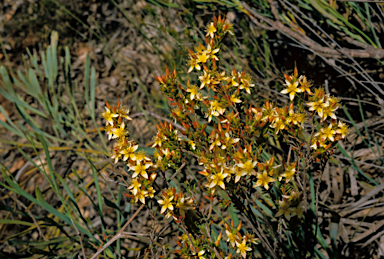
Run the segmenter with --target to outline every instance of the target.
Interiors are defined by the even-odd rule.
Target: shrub
[[[173,219],[183,233],[177,240],[178,249],[167,249],[183,258],[228,258],[237,257],[289,258],[324,257],[315,244],[319,243],[330,255],[338,253],[327,246],[317,227],[316,216],[317,202],[313,195],[309,199],[307,184],[314,174],[322,172],[338,141],[344,138],[348,129],[346,125],[337,119],[335,113],[339,106],[337,98],[329,95],[321,88],[313,88],[311,81],[295,69],[293,75],[285,75],[285,84],[281,94],[289,94],[289,106],[279,107],[267,100],[261,108],[253,105],[251,93],[256,87],[248,73],[234,70],[229,73],[220,68],[221,43],[226,34],[232,34],[232,25],[219,16],[208,25],[206,31],[205,45],[196,46],[195,51],[189,50],[188,77],[178,75],[176,69],[171,72],[167,69],[164,76],[156,77],[172,108],[171,115],[175,122],[159,123],[152,147],[156,149],[153,158],[139,150],[137,143],[128,136],[127,124],[131,119],[128,111],[120,102],[113,108],[107,103],[102,117],[106,120],[105,130],[110,139],[115,140],[112,157],[115,163],[122,160],[129,170],[127,175],[122,175],[122,179],[128,179],[126,196],[135,202],[153,206],[157,203],[159,212],[167,218]],[[169,256],[163,249],[155,249],[156,239],[146,252],[146,256]],[[202,167],[198,175],[194,172],[185,170],[186,166],[196,162]],[[178,186],[171,181],[179,174],[183,183]],[[203,195],[210,202],[207,206],[202,199]]]

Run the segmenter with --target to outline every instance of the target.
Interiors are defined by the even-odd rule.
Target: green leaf
[[[104,201],[107,206],[117,210],[121,212],[122,212],[118,206],[113,202],[109,200],[109,199],[104,196],[103,197]]]
[[[52,206],[46,202],[38,186],[36,188],[36,195],[38,202],[44,209],[60,219],[69,225],[72,226],[72,222],[71,222],[70,218],[58,211]],[[87,235],[93,240],[97,241],[96,240],[92,234],[88,231],[85,229],[74,220],[74,223],[78,229],[78,230]]]
[[[0,224],[10,224],[21,225],[30,226],[34,226],[34,224],[33,223],[19,220],[5,219],[0,219]]]

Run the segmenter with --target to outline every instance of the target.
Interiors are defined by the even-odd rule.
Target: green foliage
[[[65,56],[58,60],[57,49],[58,34],[53,32],[51,38],[51,44],[39,57],[36,52],[32,55],[28,50],[29,61],[25,64],[25,72],[19,71],[15,74],[7,70],[4,66],[0,66],[0,71],[2,78],[0,92],[4,97],[13,102],[24,123],[12,121],[7,115],[4,108],[0,106],[0,110],[6,118],[6,122],[0,121],[1,125],[19,137],[20,142],[1,139],[5,143],[15,145],[24,158],[33,165],[49,184],[47,189],[42,190],[36,185],[35,197],[25,190],[5,166],[1,164],[1,172],[5,182],[0,183],[15,200],[21,200],[28,207],[33,206],[40,209],[40,213],[34,215],[24,210],[19,211],[15,208],[2,207],[1,210],[8,210],[14,215],[23,214],[21,225],[30,226],[22,230],[19,234],[7,236],[6,240],[9,245],[17,247],[20,252],[18,256],[44,255],[52,258],[62,252],[76,254],[80,251],[79,238],[82,238],[89,249],[91,242],[97,246],[101,243],[93,236],[98,233],[102,236],[107,228],[103,219],[103,201],[99,183],[100,173],[93,164],[98,154],[108,154],[104,140],[100,138],[101,142],[94,141],[92,136],[87,129],[95,126],[97,134],[101,134],[99,127],[95,119],[95,99],[96,77],[95,68],[91,67],[88,55],[85,66],[85,89],[80,88],[76,82],[71,80],[70,57],[69,49],[65,47]],[[78,156],[87,158],[93,173],[93,179],[97,192],[97,204],[89,194],[90,188],[80,187],[90,183],[83,182],[85,178],[75,171],[63,177],[55,172],[51,159],[53,151],[58,152],[67,150]],[[101,229],[92,225],[91,221],[83,216],[78,203],[80,199],[89,199],[95,208],[102,221]],[[26,242],[19,238],[30,235],[40,226],[46,233],[58,231],[45,242]],[[25,102],[20,96],[20,90],[34,99],[38,106]],[[73,237],[64,229],[69,227],[77,229],[81,234],[77,237]],[[74,95],[79,92],[85,93],[85,102],[79,104],[76,100]],[[14,225],[20,221],[5,219],[1,222],[4,227]],[[115,204],[114,210],[117,214],[118,224],[122,223],[121,213]],[[26,146],[32,148],[27,153],[20,146]],[[91,125],[86,122],[87,114],[91,119]],[[23,144],[24,140],[28,140],[29,144]],[[121,197],[115,201],[117,205]]]

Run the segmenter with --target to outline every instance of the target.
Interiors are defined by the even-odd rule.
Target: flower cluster
[[[150,157],[149,157],[144,153],[137,150],[138,146],[133,140],[129,139],[129,132],[126,127],[125,120],[133,120],[128,116],[129,110],[123,107],[119,101],[115,107],[111,108],[108,102],[106,103],[105,112],[102,113],[102,116],[106,121],[105,131],[109,139],[115,139],[116,142],[113,148],[113,153],[112,158],[116,164],[121,159],[133,173],[131,177],[131,181],[128,187],[131,193],[125,196],[132,198],[136,202],[140,201],[140,202],[145,203],[145,197],[154,198],[155,191],[152,185],[158,175],[154,172],[148,173],[155,168]]]
[[[164,214],[166,218],[168,218],[172,216],[174,219],[178,220],[182,219],[186,212],[187,211],[194,208],[193,203],[193,199],[188,197],[185,197],[184,194],[180,193],[176,193],[176,192],[175,188],[169,188],[163,192],[159,200],[157,201],[161,207],[161,209],[160,213]]]
[[[292,102],[297,94],[299,98],[303,103],[307,97],[308,99],[306,103],[308,107],[308,111],[317,114],[320,118],[320,122],[323,123],[323,127],[321,127],[320,131],[316,132],[312,140],[311,148],[316,149],[320,148],[323,150],[329,149],[334,142],[341,139],[344,139],[348,130],[346,124],[340,121],[337,122],[337,118],[335,112],[339,107],[339,100],[335,97],[325,93],[324,88],[316,88],[313,93],[311,90],[312,83],[308,81],[305,76],[298,77],[298,73],[295,68],[295,72],[292,76],[285,75],[286,83],[286,89],[282,90],[281,93],[289,95]],[[304,113],[298,114],[295,116],[302,119],[296,122],[302,122],[308,116]],[[291,118],[296,114],[290,109],[289,113]],[[326,121],[327,118],[331,118],[329,125]]]
[[[241,226],[241,222],[235,229],[234,226],[233,221],[231,222],[232,228],[227,224],[225,224],[225,231],[227,239],[226,240],[232,247],[236,249],[236,253],[241,255],[244,258],[246,258],[246,253],[250,251],[252,251],[252,245],[254,245],[258,244],[259,239],[254,237],[254,234],[248,233],[248,232],[243,235],[240,234]],[[228,257],[229,259],[232,255],[232,254]]]
[[[275,217],[279,217],[283,215],[288,220],[290,220],[292,216],[298,216],[301,220],[304,210],[304,208],[302,199],[302,195],[297,192],[298,191],[292,190],[291,191],[288,195],[283,195],[283,200],[279,201],[278,201],[280,209],[278,211],[275,216]]]

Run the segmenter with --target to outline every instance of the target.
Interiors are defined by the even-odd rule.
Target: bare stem
[[[186,164],[184,161],[183,163],[173,175],[169,178],[167,182],[169,183],[175,176],[176,178],[176,176],[182,169],[183,168],[184,168]]]
[[[79,237],[80,243],[81,246],[84,259],[86,259],[85,251],[82,240],[81,234],[77,227],[72,218],[71,217],[71,221],[76,231],[76,233]]]
[[[26,206],[20,201],[15,197],[13,195],[9,195],[9,197],[10,197],[24,209],[26,210],[29,215],[32,219],[40,235],[44,240],[44,241],[48,242],[48,240],[45,236],[41,230],[41,229],[32,213],[30,211],[27,206]]]
[[[100,253],[101,253],[113,243],[118,239],[121,238],[125,237],[126,235],[124,232],[124,231],[132,221],[138,214],[143,208],[145,205],[146,204],[142,204],[138,209],[125,224],[116,235],[111,238],[106,244],[99,249],[98,250],[91,258],[92,259],[96,259]]]
[[[277,259],[277,256],[266,239],[265,241],[264,238],[259,232],[253,225],[251,221],[250,221],[246,215],[244,215],[244,219],[249,223],[251,227],[263,244],[269,251],[273,257],[275,259]]]
[[[190,242],[193,252],[196,254],[196,252],[197,252],[195,247],[193,243],[189,233],[183,225],[183,223],[180,223],[179,225],[183,230],[186,234]]]
[[[315,114],[315,112],[311,118],[312,130],[308,146],[307,146],[304,163],[303,180],[303,188],[305,204],[305,209],[306,211],[308,207],[307,204],[307,200],[306,183],[307,163],[308,163],[310,152],[310,148],[314,134],[315,130],[315,125],[314,127],[313,121]]]
[[[205,226],[210,242],[213,243],[210,233],[208,226],[208,225],[206,222]],[[215,254],[218,258],[219,259],[223,259],[219,252],[217,251],[216,247],[213,247],[213,249],[215,253]]]

